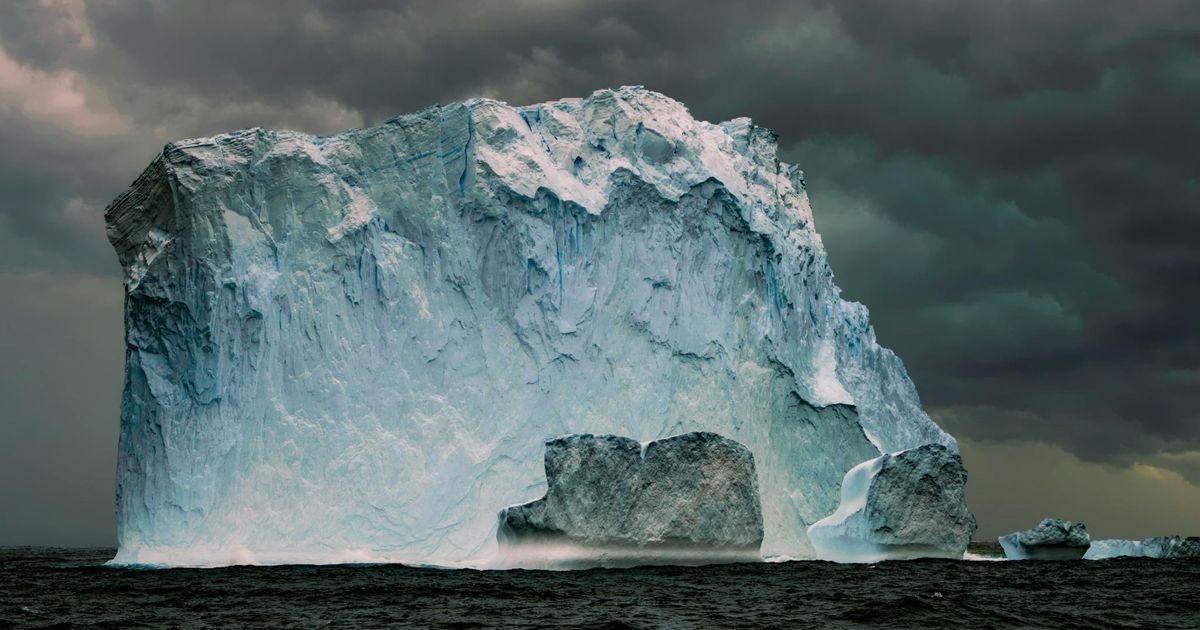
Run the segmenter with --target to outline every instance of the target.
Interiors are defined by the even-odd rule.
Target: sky
[[[868,305],[880,340],[902,356],[931,416],[959,439],[970,477],[967,496],[985,538],[1033,525],[1044,515],[1083,520],[1096,537],[1200,534],[1200,108],[1200,4],[1190,0],[912,0],[798,1],[606,0],[243,2],[17,0],[0,4],[0,533],[1,544],[113,545],[113,499],[123,353],[121,271],[104,235],[103,211],[168,141],[255,126],[326,133],[377,123],[391,116],[479,95],[525,105],[622,85],[643,85],[686,103],[695,117],[716,122],[745,115],[778,132],[782,159],[804,169],[815,217],[844,297]]]

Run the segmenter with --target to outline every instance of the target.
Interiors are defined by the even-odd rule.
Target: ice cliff
[[[648,563],[698,563],[732,560],[759,560],[764,529],[753,454],[743,445],[713,433],[693,432],[641,444],[629,438],[614,436],[571,435],[547,441],[545,457],[547,496],[532,502],[507,508],[499,513],[498,536],[502,566],[612,566]]]
[[[106,211],[108,234],[125,272],[126,367],[119,449],[117,562],[164,564],[308,562],[372,559],[453,563],[474,561],[494,553],[497,510],[543,493],[542,451],[544,440],[568,433],[618,434],[644,441],[688,431],[716,431],[745,445],[755,454],[764,521],[763,553],[810,556],[805,527],[836,508],[841,477],[851,466],[885,452],[954,441],[926,416],[899,358],[878,344],[862,305],[841,300],[811,215],[801,171],[778,161],[775,135],[743,118],[718,124],[696,121],[682,104],[642,88],[624,88],[522,108],[483,98],[431,109],[328,137],[253,129],[170,144]]]

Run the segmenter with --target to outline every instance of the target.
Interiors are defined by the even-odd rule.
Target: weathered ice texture
[[[514,563],[528,566],[531,558],[570,554],[577,560],[650,561],[703,561],[734,558],[758,560],[763,534],[763,521],[753,454],[743,445],[713,433],[695,432],[641,444],[629,438],[614,436],[572,435],[546,441],[545,464],[547,488],[545,498],[505,509],[499,513],[498,539],[502,550]]]
[[[810,526],[807,531],[818,558],[841,562],[873,562],[890,559],[908,559],[922,557],[962,558],[976,528],[976,520],[966,505],[965,494],[967,474],[959,454],[937,443],[882,456],[859,464],[846,474],[841,487],[841,503],[836,512]]]
[[[1043,520],[1034,528],[1005,535],[998,539],[1008,559],[1018,560],[1023,559],[1081,559],[1090,546],[1090,537],[1084,524],[1058,519],[1048,518]]]
[[[1142,557],[1164,559],[1200,558],[1200,537],[1161,536],[1137,540],[1108,539],[1092,541],[1083,559],[1096,560],[1120,557]]]
[[[624,88],[519,109],[487,99],[436,107],[330,137],[256,129],[170,144],[106,213],[109,237],[125,270],[127,354],[118,475],[119,562],[205,564],[373,559],[448,563],[476,561],[495,552],[496,499],[530,500],[543,492],[541,463],[544,439],[569,433],[618,434],[642,441],[699,429],[727,435],[754,451],[763,501],[765,554],[811,555],[805,527],[836,507],[840,478],[852,465],[887,451],[954,441],[927,417],[898,357],[877,344],[863,306],[841,300],[812,218],[800,171],[777,160],[775,135],[743,118],[715,125],[693,119],[682,104],[641,88]]]

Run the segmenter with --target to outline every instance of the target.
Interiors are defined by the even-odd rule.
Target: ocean
[[[153,570],[114,569],[103,566],[114,549],[0,548],[0,628],[83,627],[130,628],[253,627],[614,628],[865,628],[1200,628],[1200,560],[1145,560],[1001,562],[930,560],[846,566],[818,561],[571,571],[567,572],[447,570],[388,565],[297,566]],[[975,551],[996,554],[998,547]]]

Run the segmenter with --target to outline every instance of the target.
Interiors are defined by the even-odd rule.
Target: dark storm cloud
[[[70,132],[42,125],[32,125],[13,112],[0,109],[0,187],[0,264],[5,269],[25,268],[115,271],[111,250],[104,241],[102,209],[127,182],[130,172],[137,174],[146,153],[145,149],[132,154],[113,146],[110,139],[80,138]]]
[[[845,296],[869,305],[882,342],[904,357],[930,411],[944,426],[967,439],[1045,441],[1054,445],[1035,452],[1046,463],[1064,451],[1099,465],[1166,467],[1200,483],[1200,329],[1194,323],[1200,298],[1200,4],[1186,0],[924,1],[900,3],[881,0],[737,3],[519,0],[512,2],[90,2],[47,0],[4,5],[0,17],[0,263],[25,309],[48,308],[65,299],[25,280],[48,269],[60,275],[81,306],[99,304],[100,286],[116,287],[116,266],[102,235],[100,211],[167,141],[254,125],[328,133],[439,103],[484,94],[519,104],[586,94],[600,87],[640,83],[685,102],[697,116],[714,121],[747,115],[779,132],[783,157],[806,169],[816,217]],[[61,327],[14,342],[13,352],[81,353],[58,339]],[[115,410],[105,407],[62,420],[63,427],[93,422],[115,430]],[[35,407],[39,388],[31,384],[20,391]],[[91,326],[87,308],[78,308],[78,326]],[[1002,460],[978,454],[981,467]]]

